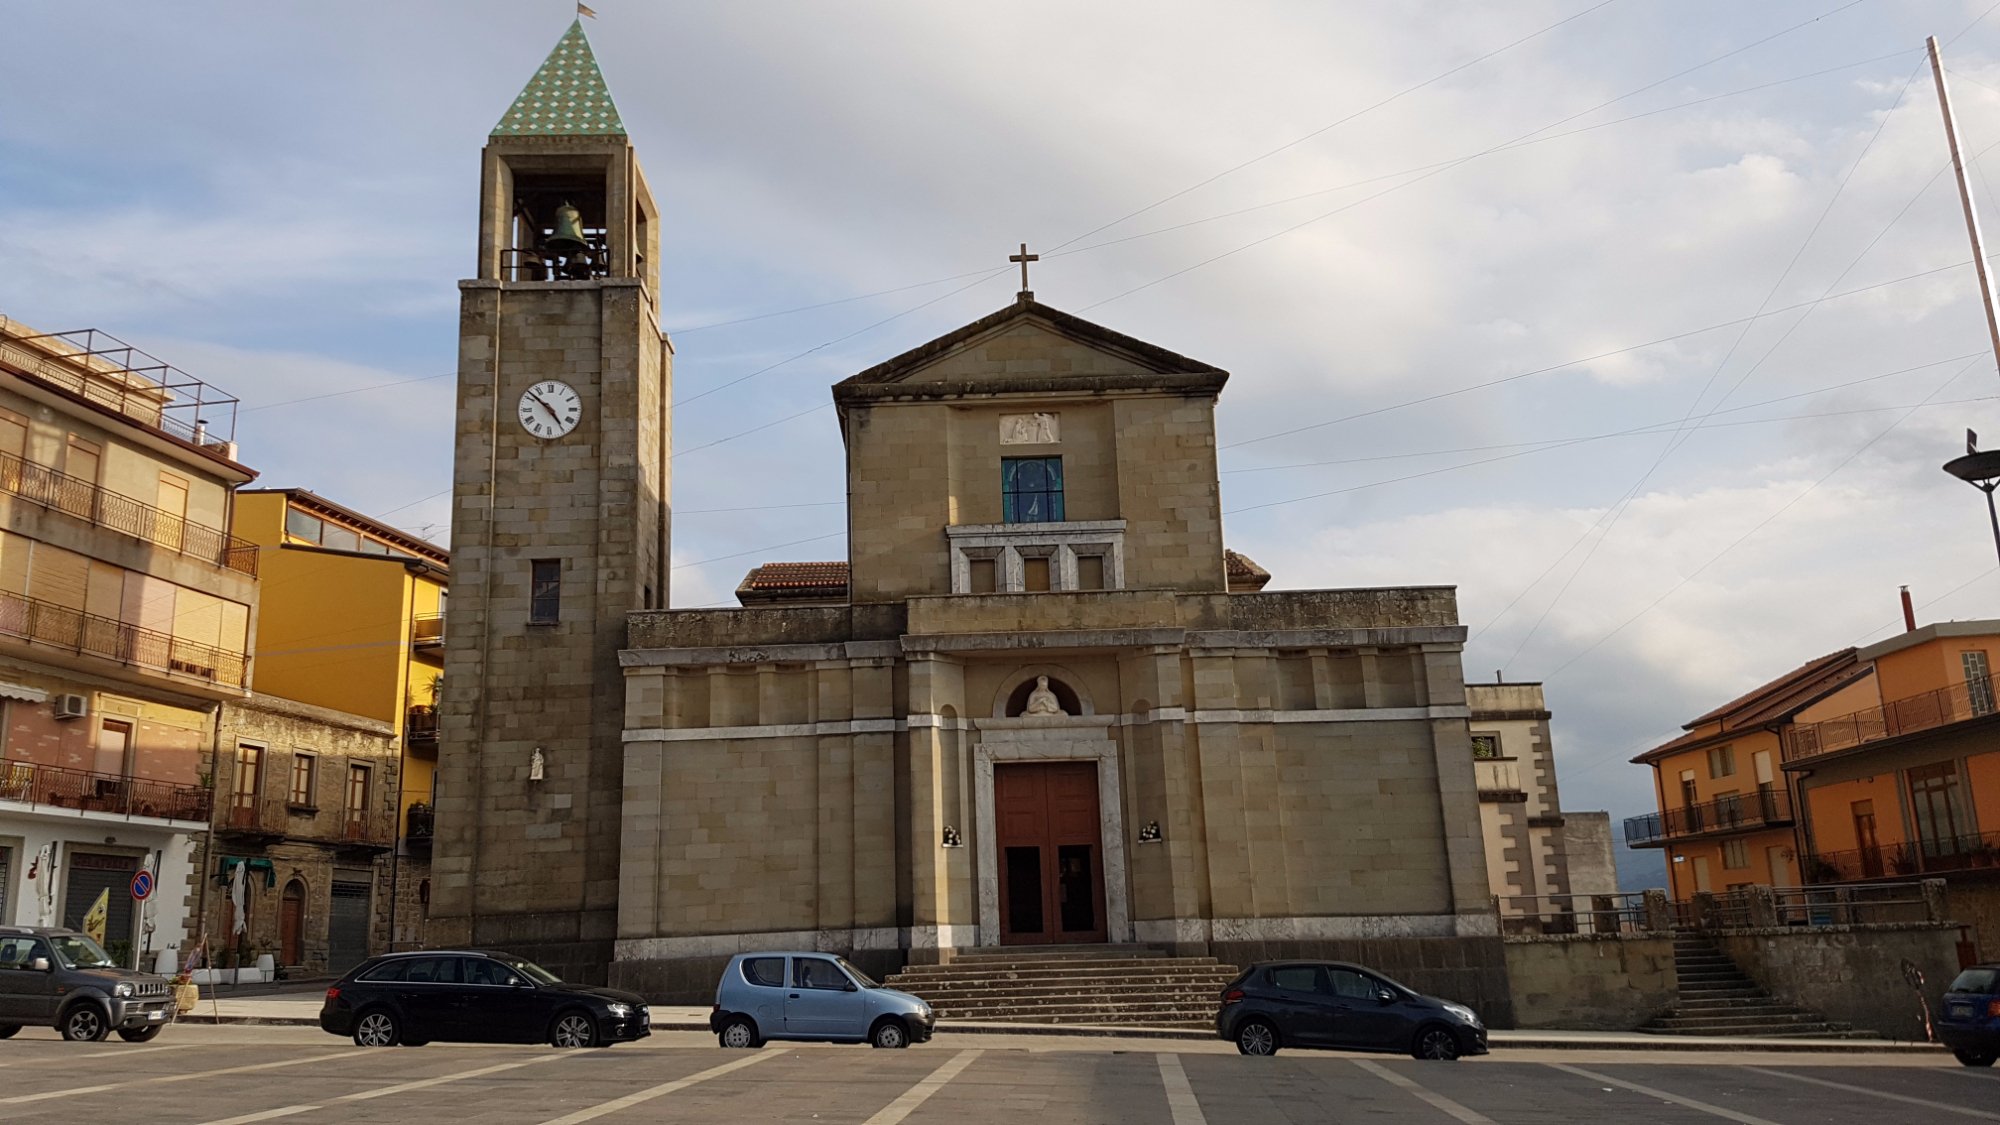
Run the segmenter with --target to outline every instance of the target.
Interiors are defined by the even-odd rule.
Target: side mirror
[[[508,978],[510,986],[515,988],[530,989],[536,986],[530,980],[517,976]]]
[[[1376,997],[1379,1003],[1385,1005],[1393,1003],[1397,1001],[1398,997],[1396,993],[1387,989],[1382,989],[1377,992]]]
[[[50,960],[45,957],[35,957],[29,963],[28,967],[31,971],[42,972],[51,972],[52,968]]]
[[[857,985],[850,980],[844,983],[843,989],[844,992],[855,992],[859,990]]]

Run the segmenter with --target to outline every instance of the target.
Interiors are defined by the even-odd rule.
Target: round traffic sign
[[[150,896],[154,888],[154,879],[150,872],[142,869],[133,875],[130,886],[131,894],[134,899],[142,901]]]

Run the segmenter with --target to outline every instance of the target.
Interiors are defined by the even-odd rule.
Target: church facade
[[[1267,591],[1262,570],[1224,547],[1214,414],[1227,372],[1048,307],[1025,291],[1010,305],[833,387],[846,455],[848,557],[844,563],[774,564],[751,572],[735,610],[666,610],[668,348],[658,333],[653,213],[621,130],[600,135],[493,135],[487,148],[489,246],[547,246],[525,278],[483,249],[481,279],[465,283],[452,612],[434,857],[433,934],[513,947],[661,999],[705,999],[730,953],[783,946],[833,950],[881,973],[984,946],[1133,942],[1236,960],[1307,954],[1362,959],[1411,984],[1499,1010],[1508,1002],[1480,826],[1454,591],[1444,587]],[[558,194],[599,231],[566,255]]]

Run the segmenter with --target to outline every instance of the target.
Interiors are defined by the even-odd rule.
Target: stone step
[[[1145,958],[1168,959],[1169,955],[1156,947],[1125,944],[1101,944],[1097,945],[1026,946],[981,947],[957,951],[953,955],[953,963],[993,959],[1022,960],[1059,960],[1075,958]]]
[[[932,1004],[934,1010],[942,1016],[961,1018],[999,1018],[990,1013],[1008,1013],[1022,1018],[1052,1014],[1115,1013],[1131,1016],[1166,1016],[1185,1019],[1212,1018],[1220,1007],[1219,1003],[1202,1003],[1173,998],[1096,1002],[1072,998],[1032,998],[991,1003]]]
[[[1079,994],[1108,995],[1158,995],[1163,993],[1219,997],[1226,982],[1186,981],[1169,982],[1117,979],[1068,982],[1059,988],[1050,988],[1043,982],[945,982],[941,981],[901,982],[890,986],[928,998],[974,998],[1016,994],[1036,995]]]
[[[1683,1003],[1675,1003],[1660,1019],[1681,1019],[1714,1020],[1720,1019],[1784,1017],[1809,1017],[1816,1020],[1821,1018],[1817,1014],[1806,1012],[1793,1006],[1772,1002],[1764,1003],[1739,1004],[1725,1008],[1703,1007],[1693,1007]]]
[[[896,974],[897,979],[951,978],[978,979],[1033,977],[1053,979],[1106,974],[1158,976],[1195,975],[1226,975],[1233,980],[1240,972],[1237,968],[1208,959],[1195,961],[1129,962],[1070,962],[1051,964],[999,963],[988,965],[911,966]]]
[[[1213,1010],[1165,1007],[1134,1008],[1081,1006],[1025,1008],[1000,1007],[959,1010],[936,1009],[937,1019],[944,1021],[1043,1023],[1091,1023],[1109,1025],[1154,1026],[1164,1024],[1211,1026],[1216,1015]]]
[[[1236,974],[1212,970],[1204,971],[1158,972],[1126,971],[1110,971],[1057,974],[1034,972],[988,974],[899,974],[884,981],[893,987],[1031,985],[1054,988],[1095,983],[1147,983],[1167,987],[1185,986],[1220,987],[1236,980]]]
[[[1721,983],[1748,982],[1749,978],[1737,970],[1702,970],[1693,972],[1677,972],[1677,979],[1684,984],[1691,983]]]
[[[1700,1028],[1709,1029],[1717,1033],[1730,1033],[1743,1029],[1751,1029],[1844,1030],[1848,1027],[1810,1013],[1795,1012],[1790,1014],[1754,1016],[1724,1016],[1704,1015],[1697,1017],[1673,1016],[1658,1018],[1646,1026],[1657,1029],[1683,1029]]]
[[[1716,997],[1680,995],[1673,1003],[1673,1008],[1694,1011],[1725,1011],[1778,1003],[1772,998],[1760,992],[1741,996]]]

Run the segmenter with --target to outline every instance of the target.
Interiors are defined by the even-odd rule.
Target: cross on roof
[[[1032,298],[1032,293],[1029,288],[1028,271],[1028,264],[1039,260],[1039,255],[1028,253],[1026,244],[1022,243],[1017,254],[1009,256],[1008,260],[1012,263],[1020,263],[1022,274],[1020,296],[1024,298]]]

